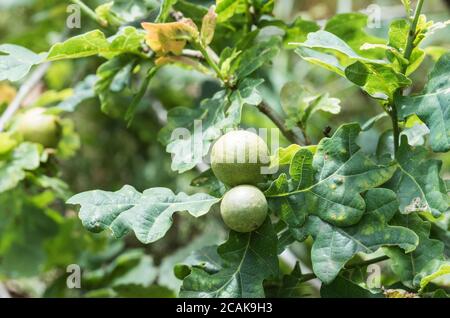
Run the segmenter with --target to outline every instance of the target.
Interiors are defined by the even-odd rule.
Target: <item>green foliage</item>
[[[218,202],[217,198],[204,194],[199,193],[191,196],[181,193],[175,195],[171,190],[163,188],[152,188],[140,193],[130,186],[125,186],[116,192],[110,192],[94,190],[78,194],[69,199],[67,203],[81,205],[80,217],[85,227],[91,231],[96,232],[109,229],[115,237],[120,237],[126,234],[128,231],[133,230],[139,240],[144,243],[150,243],[162,238],[170,227],[172,222],[172,215],[176,212],[183,211],[187,211],[192,215],[196,217],[200,217],[208,212],[212,205]]]
[[[361,127],[357,124],[348,124],[343,126],[330,138],[326,138],[321,141],[314,156],[307,150],[301,150],[292,158],[290,166],[291,181],[288,180],[285,174],[280,175],[266,192],[269,202],[275,205],[274,209],[280,212],[280,217],[291,226],[297,227],[303,224],[308,214],[315,214],[325,221],[338,226],[347,226],[355,224],[360,220],[365,210],[365,203],[360,193],[380,185],[389,180],[396,168],[396,164],[380,165],[364,154],[355,142]]]
[[[450,22],[432,22],[422,13],[429,9],[423,0],[418,0],[416,10],[405,0],[406,18],[383,22],[382,30],[367,28],[370,18],[361,11],[333,15],[325,1],[312,9],[310,3],[289,7],[288,1],[250,0],[188,1],[182,0],[105,2],[91,9],[85,2],[82,27],[63,34],[55,45],[54,35],[66,19],[66,6],[55,1],[29,3],[12,18],[2,15],[0,32],[9,44],[0,44],[0,105],[0,281],[36,279],[45,290],[18,290],[20,296],[73,297],[334,297],[448,297],[449,259],[449,158],[450,142],[449,91],[450,56],[446,39],[434,34]],[[269,133],[262,142],[271,149],[269,174],[261,178],[260,170],[242,161],[219,173],[212,146],[223,133],[246,128],[272,128],[283,137]],[[26,134],[17,128],[24,113],[44,110],[62,130],[53,144],[37,140],[38,133]],[[78,265],[82,271],[80,289],[67,289],[68,264]],[[379,262],[381,286],[368,286],[366,268]],[[45,76],[37,72],[20,88],[16,87],[35,65],[52,63]],[[229,147],[228,156],[245,143],[242,137]],[[324,23],[307,19],[320,15],[330,17]],[[121,189],[113,192],[93,189]],[[321,280],[320,288],[311,279]]]
[[[49,51],[47,58],[48,61],[52,61],[64,59],[70,59],[86,57],[94,55],[99,55],[109,59],[119,54],[126,53],[142,54],[140,50],[144,35],[142,31],[139,31],[132,27],[126,27],[117,33],[113,40],[109,41],[101,30],[95,30],[72,38],[62,43],[55,44]]]
[[[343,267],[356,253],[361,252],[369,254],[374,252],[382,246],[398,246],[403,249],[405,253],[409,253],[415,249],[418,244],[418,238],[416,234],[407,228],[397,226],[389,226],[388,223],[392,218],[398,208],[398,203],[396,199],[395,193],[389,190],[380,188],[367,191],[365,198],[366,204],[366,210],[361,220],[355,225],[348,227],[337,227],[314,216],[310,216],[301,230],[303,235],[308,234],[314,236],[314,243],[311,251],[312,255],[313,269],[317,276],[325,283],[329,283],[333,281]]]
[[[445,258],[443,252],[443,242],[429,238],[430,228],[429,222],[424,221],[414,213],[408,215],[397,215],[394,221],[396,225],[406,226],[417,233],[419,240],[419,244],[415,250],[408,255],[401,253],[395,248],[387,248],[386,253],[392,258],[392,269],[400,278],[403,284],[412,288],[416,286],[424,287],[428,282],[428,276],[441,271],[445,275],[444,268],[440,268],[444,263]]]
[[[419,212],[427,212],[437,217],[449,209],[449,198],[443,182],[439,175],[442,163],[438,160],[427,158],[427,151],[422,147],[410,147],[404,136],[397,154],[397,159],[399,167],[392,179],[388,182],[387,186],[396,192],[400,203],[400,211],[404,213]]]
[[[40,163],[40,153],[42,149],[38,144],[28,143],[23,143],[8,154],[1,156],[3,157],[0,161],[0,193],[14,188],[20,181],[24,179],[26,175],[26,171],[33,170],[39,167]]]
[[[422,93],[416,96],[402,96],[396,99],[395,102],[399,110],[400,118],[404,119],[408,116],[415,114],[427,125],[431,132],[430,141],[433,151],[438,152],[445,152],[450,150],[450,115],[448,110],[448,106],[450,101],[450,81],[448,77],[450,70],[450,54],[445,54],[438,60],[430,74],[428,82]]]
[[[205,264],[202,268],[192,267],[191,272],[185,279],[181,288],[180,296],[185,297],[219,297],[223,298],[236,297],[264,297],[264,292],[262,284],[264,279],[277,275],[278,271],[277,246],[276,234],[269,220],[265,220],[267,221],[257,230],[253,232],[244,234],[231,231],[228,240],[223,244],[218,247],[217,252],[220,256],[222,261],[218,268],[211,268],[205,271]],[[254,272],[256,267],[258,271]]]
[[[32,66],[41,63],[45,59],[46,55],[45,53],[41,54],[37,54],[23,47],[11,44],[0,44],[0,81],[6,80],[13,81],[17,81],[23,78],[30,70]]]

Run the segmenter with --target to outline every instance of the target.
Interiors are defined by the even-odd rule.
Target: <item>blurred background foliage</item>
[[[18,218],[14,235],[31,236],[24,244],[8,248],[8,236],[3,236],[0,245],[0,276],[12,296],[26,297],[31,296],[123,296],[168,297],[175,296],[180,283],[172,271],[173,266],[187,257],[193,249],[222,241],[225,234],[217,211],[197,220],[181,215],[175,216],[174,225],[164,240],[145,246],[141,244],[131,235],[121,241],[112,240],[107,234],[92,234],[83,229],[74,211],[68,210],[61,199],[55,198],[49,192],[18,188],[12,191],[18,196],[22,190],[27,192],[28,201],[22,201],[15,211],[25,211],[28,218]],[[170,155],[158,140],[158,133],[164,124],[167,110],[179,106],[191,107],[218,90],[218,84],[202,74],[169,66],[162,69],[152,81],[150,89],[140,105],[132,124],[129,128],[119,113],[103,114],[97,97],[82,102],[77,111],[64,116],[73,120],[75,130],[79,137],[79,148],[73,156],[58,162],[61,177],[72,193],[95,189],[116,190],[127,183],[139,190],[159,186],[190,193],[199,190],[191,185],[191,181],[198,173],[194,170],[180,175],[170,169]],[[295,81],[304,85],[316,94],[325,93],[341,100],[342,111],[337,115],[317,111],[310,120],[307,133],[314,144],[324,137],[324,130],[329,126],[332,132],[342,123],[355,121],[362,123],[383,110],[357,87],[340,77],[303,61],[290,50],[282,50],[270,65],[259,71],[266,80],[263,90],[265,101],[281,112],[280,91],[286,82]],[[97,28],[95,23],[82,14],[81,29],[68,29],[66,25],[68,1],[54,0],[1,0],[0,5],[0,42],[20,45],[37,52],[47,51],[54,42]],[[405,15],[400,0],[356,1],[281,0],[276,2],[274,14],[276,18],[291,21],[300,16],[306,20],[325,21],[337,13],[370,10],[372,4],[381,6],[381,19],[379,27],[366,29],[371,34],[385,38],[391,20]],[[42,82],[25,103],[31,105],[40,102],[47,105],[60,101],[42,99],[43,95],[64,95],[64,91],[72,88],[89,74],[93,74],[102,62],[101,58],[52,62]],[[159,3],[155,0],[119,0],[114,5],[131,20],[151,18],[157,14]],[[442,0],[428,0],[423,10],[430,20],[441,21],[450,19],[449,6]],[[244,111],[242,127],[275,127],[268,119],[254,108],[246,107]],[[360,143],[365,147],[374,147],[381,133],[391,126],[387,117],[364,134]],[[66,284],[66,268],[68,264],[78,264],[84,272],[81,289],[67,289]],[[14,98],[21,83],[0,82],[0,111]],[[415,85],[410,89],[415,93],[421,90],[434,60],[429,57],[413,75]],[[443,31],[428,37],[424,46],[441,46],[450,50],[449,31]],[[292,250],[306,267],[311,267],[307,242],[294,244]],[[196,4],[208,7],[215,1],[178,1],[186,16],[195,11]],[[443,178],[450,178],[450,154],[437,155],[443,162]],[[299,288],[299,295],[317,295],[317,283]],[[11,194],[0,198],[0,209],[17,203]],[[114,102],[126,109],[129,97],[123,96]],[[91,9],[106,2],[98,0],[84,1]],[[46,237],[33,236],[34,228],[45,228]],[[217,30],[227,34],[234,42],[239,35],[228,30]],[[36,212],[36,199],[46,208]],[[226,43],[214,43],[213,47],[219,51]],[[276,33],[281,31],[268,27],[263,32]],[[0,219],[0,231],[7,231],[3,227]],[[383,279],[388,282],[390,278],[387,273]],[[47,218],[39,218],[42,212]],[[49,206],[41,202],[52,202]]]

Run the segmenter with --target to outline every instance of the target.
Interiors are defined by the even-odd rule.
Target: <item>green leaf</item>
[[[402,3],[405,8],[406,13],[408,18],[410,17],[411,13],[411,0],[401,0]]]
[[[419,292],[423,290],[429,283],[438,278],[443,276],[450,275],[450,262],[443,262],[437,269],[430,274],[423,276],[425,277],[420,278],[420,287]]]
[[[308,34],[307,40],[303,43],[299,43],[300,48],[321,49],[325,49],[330,50],[333,52],[341,54],[343,58],[342,61],[344,62],[349,60],[353,61],[357,61],[380,64],[387,64],[382,60],[372,59],[366,58],[356,53],[347,43],[337,36],[329,32],[323,30],[319,30],[319,31]],[[301,50],[296,52],[301,55],[302,51]]]
[[[9,44],[2,44],[0,47],[0,81],[6,80],[13,81],[17,81],[21,79],[28,74],[32,66],[37,64],[42,63],[45,58],[46,53],[37,54],[23,47],[17,45]]]
[[[0,193],[14,188],[20,181],[24,179],[26,175],[26,171],[34,170],[38,168],[40,164],[40,154],[41,150],[39,144],[24,142],[17,147],[7,157],[3,159],[0,156]]]
[[[216,3],[217,4],[216,13],[218,14],[217,21],[218,23],[222,23],[228,20],[234,16],[235,14],[239,14],[245,12],[247,4],[246,5],[246,0],[217,0]]]
[[[236,76],[239,81],[245,78],[250,75],[266,63],[270,61],[278,54],[280,45],[280,39],[277,37],[271,37],[268,41],[260,42],[243,52],[240,56],[238,60],[239,62],[239,66],[236,72]]]
[[[299,263],[297,262],[289,275],[283,275],[283,276],[278,284],[279,286],[272,291],[266,289],[266,294],[269,293],[266,297],[287,298],[302,298],[310,295],[311,291],[311,286],[307,283],[303,281],[304,275],[302,275],[301,269]]]
[[[302,58],[314,64],[316,64],[347,78],[354,83],[358,85],[369,94],[376,98],[386,99],[392,97],[395,90],[399,87],[403,87],[408,85],[412,82],[403,75],[390,66],[384,60],[366,58],[355,52],[348,44],[338,37],[329,32],[323,30],[308,34],[307,42],[300,43],[296,51]]]
[[[205,231],[193,239],[186,245],[185,245],[163,259],[160,265],[159,270],[158,284],[169,288],[173,290],[179,290],[181,286],[182,282],[175,276],[174,267],[181,264],[194,265],[198,265],[203,262],[204,264],[204,258],[199,261],[194,261],[201,259],[200,255],[206,255],[210,258],[210,255],[217,255],[217,245],[225,240],[225,231],[223,225],[218,222],[208,222],[205,227]],[[210,253],[212,248],[214,249],[214,253]],[[190,272],[190,268],[188,268],[189,274]],[[204,265],[203,268],[207,269]]]
[[[94,86],[98,78],[94,75],[87,75],[83,80],[76,84],[71,95],[67,98],[60,102],[56,107],[61,110],[67,112],[73,112],[80,103],[91,98],[95,96]]]
[[[62,59],[74,58],[78,58],[90,56],[98,54],[101,52],[105,52],[109,47],[109,43],[106,38],[103,32],[99,30],[94,30],[84,34],[70,38],[64,42],[53,45],[49,51],[47,58],[48,61],[52,61]]]
[[[364,14],[356,12],[339,14],[338,14],[329,19],[326,24],[324,30],[335,35],[344,41],[357,53],[362,55],[366,55],[369,53],[361,49],[362,46],[367,43],[376,44],[384,44],[386,40],[370,35],[364,31],[368,23],[368,16]],[[367,57],[380,58],[384,56],[384,50],[380,50],[377,52],[373,52]]]
[[[213,141],[219,137],[222,129],[227,127],[221,123],[225,120],[225,109],[227,101],[225,91],[220,91],[211,98],[202,101],[200,108],[194,109],[183,107],[177,107],[170,110],[168,114],[168,124],[160,131],[159,138],[163,143],[167,143],[166,151],[173,154],[171,168],[175,171],[182,173],[193,168],[200,162],[202,162],[204,156],[207,155]]]
[[[400,203],[400,209],[401,213],[421,212],[431,213],[435,217],[448,210],[449,206],[449,200],[444,182],[439,175],[442,166],[442,162],[438,160],[428,158],[428,151],[423,147],[412,147],[408,145],[406,136],[402,136],[401,140],[401,144],[397,153],[397,159],[399,168],[396,172],[393,177],[385,186],[396,192]]]
[[[374,293],[360,286],[348,279],[342,276],[338,276],[333,282],[327,285],[324,283],[321,287],[320,292],[321,297],[326,298],[384,298],[383,294],[379,293]]]
[[[403,55],[406,49],[409,36],[410,24],[406,19],[399,19],[392,22],[389,28],[389,46],[395,49],[386,52],[388,58],[396,65],[397,69],[407,66],[406,71],[407,76],[415,71],[421,64],[425,56],[425,51],[419,47],[420,42],[424,39],[423,29],[419,26],[416,30],[417,34],[413,49],[409,61],[404,59]]]
[[[360,222],[355,225],[347,227],[337,227],[322,220],[318,217],[314,216],[310,216],[301,230],[314,237],[314,241],[311,252],[311,256],[314,272],[321,281],[327,284],[333,281],[347,262],[358,252],[369,254],[374,252],[382,246],[398,246],[408,253],[415,249],[418,243],[418,237],[414,232],[404,227],[387,225],[398,209],[398,202],[395,193],[390,190],[378,188],[380,189],[371,189],[365,194],[366,210]]]
[[[410,127],[405,128],[401,133],[401,135],[403,135],[407,136],[408,140],[408,144],[412,146],[420,146],[424,145],[425,141],[425,136],[429,134],[431,132],[425,124],[417,124]]]
[[[415,232],[419,238],[419,243],[417,247],[413,252],[406,254],[397,248],[393,247],[385,248],[386,253],[391,259],[391,266],[394,273],[399,277],[403,284],[411,288],[415,288],[420,286],[422,279],[424,279],[423,284],[428,284],[427,280],[432,277],[433,273],[439,272],[440,268],[444,261],[444,244],[437,240],[429,238],[430,230],[430,223],[421,219],[417,214],[412,213],[405,215],[398,215],[394,218],[393,223],[398,226],[406,227]]]
[[[123,28],[115,35],[108,39],[109,43],[109,47],[107,51],[103,52],[99,52],[100,56],[110,59],[118,54],[129,53],[136,55],[142,55],[141,48],[143,40],[144,42],[145,33],[142,31],[130,26],[128,26]]]
[[[408,86],[412,83],[411,80],[406,77],[392,68],[385,65],[373,63],[364,63],[357,61],[345,69],[345,76],[354,83],[359,86],[370,95],[376,98],[385,99],[390,99],[394,96],[394,92],[399,88]]]
[[[314,155],[312,169],[305,166],[306,171],[311,169],[314,176],[313,184],[305,187],[298,182],[288,182],[285,175],[281,175],[266,192],[270,202],[283,201],[290,197],[289,201],[301,206],[301,210],[291,209],[285,203],[281,203],[281,210],[287,209],[291,210],[293,214],[290,219],[297,218],[297,222],[292,223],[293,227],[298,227],[306,213],[316,215],[325,221],[338,226],[347,226],[355,224],[360,220],[365,210],[365,203],[360,193],[380,185],[389,180],[396,169],[395,162],[387,165],[380,165],[363,153],[355,142],[360,130],[359,124],[347,124],[340,127],[331,138],[325,138],[321,140]],[[291,162],[291,166],[297,166],[304,156],[294,156]]]
[[[305,20],[300,17],[297,17],[294,22],[290,25],[285,25],[283,22],[283,29],[285,29],[284,43],[289,45],[289,47],[292,47],[292,42],[304,42],[306,39],[309,33],[318,31],[320,28],[316,22],[312,21]]]
[[[53,45],[48,53],[47,60],[52,61],[64,59],[72,59],[86,57],[94,55],[100,55],[109,59],[119,54],[126,53],[140,54],[141,43],[143,42],[145,34],[143,31],[139,31],[133,27],[128,26],[119,31],[118,33],[109,39],[107,39],[102,31],[98,30],[94,30],[81,35],[70,38],[64,42]]]
[[[168,114],[168,124],[160,132],[159,138],[163,143],[167,143],[166,151],[173,154],[171,169],[181,173],[194,168],[196,164],[202,162],[203,157],[207,155],[213,141],[220,137],[223,129],[236,127],[241,122],[241,112],[242,108],[245,104],[252,105],[256,105],[261,102],[261,98],[256,88],[262,83],[262,80],[245,79],[228,97],[226,91],[218,91],[211,99],[207,99],[202,102],[200,108],[194,109],[183,107],[177,107],[170,110]]]
[[[279,166],[288,165],[291,163],[292,159],[297,152],[301,149],[307,149],[314,154],[316,151],[317,147],[316,145],[302,146],[296,144],[292,144],[285,148],[281,147],[276,150],[275,154],[271,156],[271,167],[274,166]]]
[[[191,273],[193,265],[194,266],[199,269],[201,269],[210,274],[213,274],[218,272],[222,269],[223,263],[217,251],[218,245],[214,245],[212,246],[206,246],[200,249],[193,252],[179,264],[175,267],[174,271],[178,271],[180,270],[184,271],[186,275],[183,277],[176,276],[180,279],[183,280]]]
[[[122,99],[118,98],[117,95],[126,89],[131,79],[131,72],[136,60],[136,59],[126,54],[115,57],[102,64],[97,70],[97,80],[94,87],[95,93],[99,96],[102,111],[106,113],[111,113],[115,111],[117,106]],[[125,113],[125,105],[129,104],[129,103],[119,106],[121,113]]]
[[[281,105],[288,118],[286,125],[290,128],[297,126],[299,122],[305,128],[311,115],[318,111],[329,112],[327,113],[336,114],[340,112],[340,100],[336,98],[331,98],[328,93],[316,95],[309,92],[307,88],[295,82],[287,82],[282,88],[280,93]]]
[[[57,230],[57,224],[52,216],[47,214],[43,209],[30,202],[29,195],[18,189],[13,191],[0,194],[0,220],[0,231],[1,235],[0,246],[0,276],[12,278],[18,278],[31,277],[36,275],[43,271],[47,256],[44,245],[47,240],[56,234]]]
[[[5,155],[12,151],[17,145],[18,144],[18,140],[14,137],[12,133],[8,132],[0,132],[0,157]]]
[[[162,23],[166,22],[166,21],[169,16],[170,10],[173,8],[171,7],[177,3],[177,0],[162,0],[159,13],[155,21],[157,23]]]
[[[269,219],[257,230],[249,233],[238,233],[231,230],[228,240],[218,248],[218,253],[223,261],[222,267],[218,272],[211,274],[200,268],[193,267],[191,274],[184,279],[180,293],[180,297],[204,297],[233,298],[240,297],[247,298],[264,297],[264,290],[262,284],[264,279],[278,275],[277,238]]]
[[[114,259],[107,265],[92,271],[87,272],[83,275],[84,283],[89,286],[89,289],[103,287],[113,287],[131,285],[139,285],[143,287],[149,287],[156,280],[157,274],[157,268],[154,266],[152,257],[146,254],[140,249],[131,249],[124,252]]]
[[[410,25],[407,20],[403,19],[399,19],[392,22],[389,28],[389,43],[388,45],[400,51],[401,52],[403,52],[406,47]]]
[[[362,131],[367,131],[371,129],[377,122],[384,118],[390,116],[385,112],[383,112],[379,114],[372,117],[363,124],[361,128],[362,128]]]
[[[198,217],[207,213],[212,206],[220,200],[206,194],[199,193],[191,196],[181,193],[175,195],[171,190],[164,188],[153,188],[146,190],[141,194],[130,186],[125,186],[117,192],[109,192],[97,190],[85,192],[75,195],[66,202],[69,204],[77,204],[81,205],[80,216],[84,226],[91,231],[98,232],[106,229],[110,229],[115,237],[120,237],[132,230],[140,241],[147,244],[155,241],[163,237],[170,227],[172,223],[172,216],[175,212],[184,211],[188,211],[191,215]]]
[[[450,113],[448,105],[450,104],[450,80],[448,75],[450,72],[450,52],[441,57],[435,65],[429,76],[428,82],[422,93],[416,96],[400,96],[394,100],[398,110],[400,119],[404,119],[410,115],[415,114],[427,125],[430,130],[430,141],[433,151],[438,152],[445,152],[450,150]]]

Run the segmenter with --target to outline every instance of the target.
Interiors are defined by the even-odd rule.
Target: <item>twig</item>
[[[182,54],[184,56],[190,57],[201,60],[204,60],[204,56],[202,55],[200,51],[196,50],[187,49],[183,49]]]
[[[266,115],[280,130],[285,137],[290,141],[297,144],[304,146],[305,144],[294,132],[286,127],[282,118],[268,105],[264,102],[261,102],[257,107],[260,111]]]
[[[29,78],[20,88],[15,98],[9,105],[5,111],[0,118],[0,132],[4,130],[6,124],[20,107],[22,103],[25,98],[29,93],[38,83],[45,74],[50,64],[49,62],[39,65]]]

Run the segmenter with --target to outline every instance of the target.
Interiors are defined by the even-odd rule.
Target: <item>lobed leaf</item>
[[[358,124],[347,124],[340,127],[331,138],[324,138],[319,144],[315,153],[312,166],[306,166],[298,160],[304,161],[305,155],[294,156],[291,162],[291,167],[300,166],[315,177],[311,184],[301,184],[287,179],[286,175],[281,175],[266,192],[269,199],[269,203],[277,205],[282,213],[282,218],[285,211],[289,211],[289,219],[284,219],[287,223],[295,227],[301,225],[307,214],[315,214],[325,221],[338,226],[347,226],[355,224],[360,220],[365,210],[365,203],[360,193],[381,185],[391,178],[396,169],[395,162],[387,165],[380,165],[363,153],[356,143],[356,139],[361,129]],[[301,209],[296,208],[301,205]]]
[[[69,204],[76,204],[81,205],[79,216],[87,229],[94,232],[110,229],[115,237],[120,237],[126,234],[131,230],[135,233],[137,238],[145,244],[153,242],[163,237],[170,227],[172,223],[172,216],[175,212],[184,211],[188,211],[191,215],[198,217],[207,213],[212,206],[220,200],[206,194],[198,193],[191,196],[181,193],[175,195],[171,190],[164,188],[151,188],[140,193],[130,186],[125,186],[117,192],[110,192],[97,190],[84,192],[71,197],[67,202]]]
[[[422,93],[416,96],[400,96],[394,100],[398,110],[400,119],[404,119],[410,115],[415,114],[427,125],[430,130],[430,141],[433,151],[438,152],[445,152],[450,150],[450,111],[448,106],[450,103],[450,80],[448,75],[450,72],[450,52],[442,56],[437,62],[429,76],[428,82]]]
[[[159,137],[162,142],[167,144],[166,150],[173,154],[172,161],[172,170],[182,173],[191,169],[201,162],[208,153],[213,141],[220,137],[222,130],[235,127],[240,123],[242,107],[246,104],[251,105],[256,105],[260,103],[261,99],[257,90],[257,86],[261,84],[263,80],[245,79],[238,87],[235,91],[227,95],[227,91],[219,91],[210,99],[204,100],[199,108],[193,109],[182,107],[178,107],[169,111],[168,118],[168,124],[161,131]]]
[[[23,47],[17,45],[9,44],[2,44],[0,47],[0,81],[6,80],[13,81],[17,81],[21,79],[28,74],[32,66],[42,63],[45,58],[46,54],[37,54]]]
[[[106,58],[110,59],[117,55],[124,53],[132,53],[138,55],[140,55],[141,44],[144,38],[144,34],[133,27],[129,26],[119,31],[117,34],[109,39],[107,39],[103,32],[99,30],[94,30],[81,35],[70,38],[64,42],[55,44],[51,47],[47,57],[47,61],[52,61],[64,59],[72,59],[86,57],[94,55],[100,55]]]
[[[311,252],[311,256],[314,272],[321,281],[327,284],[333,281],[347,262],[357,253],[361,252],[369,254],[374,252],[382,246],[398,246],[407,253],[413,251],[418,244],[418,237],[414,232],[405,227],[387,225],[398,209],[398,202],[395,193],[390,190],[378,188],[368,190],[365,196],[366,210],[360,222],[355,225],[347,227],[337,227],[315,216],[310,216],[301,230],[314,237],[314,241]]]
[[[421,285],[424,287],[433,277],[433,273],[438,273],[445,268],[440,267],[445,265],[444,248],[444,244],[440,241],[429,238],[430,230],[430,223],[421,219],[416,213],[412,213],[405,215],[397,215],[393,220],[394,225],[406,227],[413,231],[417,234],[419,239],[417,248],[409,254],[405,254],[397,248],[393,247],[385,248],[385,252],[391,259],[391,266],[394,273],[399,277],[403,284],[411,288],[417,287]]]
[[[38,168],[40,164],[40,156],[41,150],[38,144],[25,142],[22,143],[4,158],[0,158],[0,193],[15,188],[20,181],[24,179],[26,175],[26,171],[34,170]]]
[[[228,240],[218,248],[217,252],[222,261],[220,270],[217,263],[213,265],[215,273],[211,274],[203,268],[193,267],[189,276],[184,279],[180,293],[180,297],[186,297],[245,298],[249,298],[264,297],[264,290],[262,284],[264,279],[278,275],[277,238],[276,234],[269,219],[267,219],[263,225],[258,229],[249,233],[238,233],[231,230]]]
[[[393,177],[385,186],[396,192],[400,203],[400,209],[401,213],[421,212],[431,213],[435,217],[448,210],[449,206],[449,200],[444,182],[439,175],[442,166],[442,162],[438,160],[428,158],[428,151],[423,147],[413,147],[409,146],[406,135],[401,137],[401,144],[397,153],[397,160],[399,168],[396,172]]]

